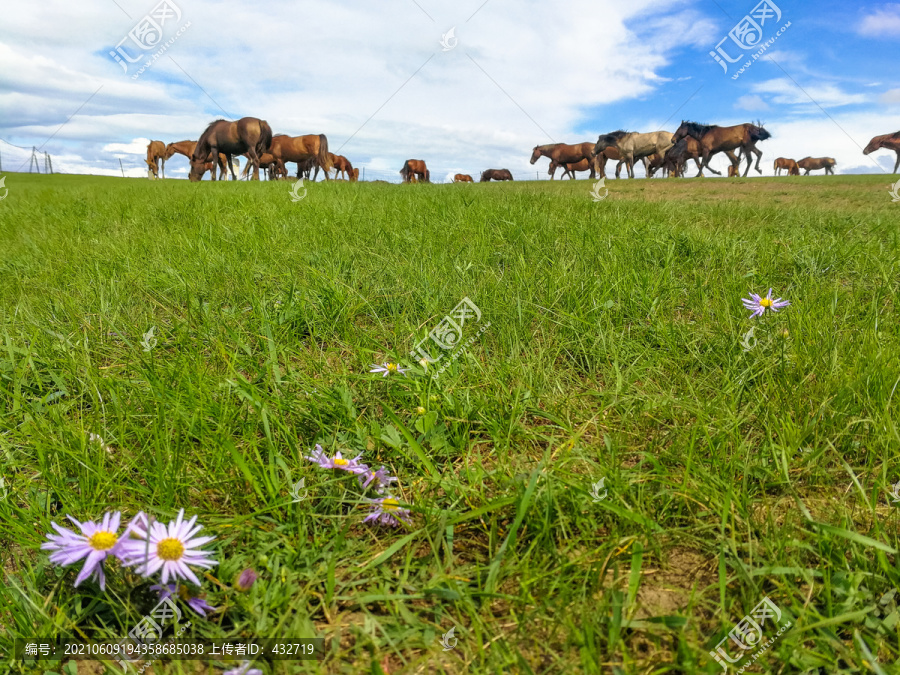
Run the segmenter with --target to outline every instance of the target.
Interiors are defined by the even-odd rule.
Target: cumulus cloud
[[[750,111],[763,111],[768,110],[771,108],[760,95],[744,95],[737,99],[734,105],[735,108]]]

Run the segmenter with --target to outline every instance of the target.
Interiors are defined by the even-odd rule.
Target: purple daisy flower
[[[321,446],[317,444],[312,455],[305,458],[317,464],[322,468],[344,470],[356,474],[365,474],[368,470],[368,466],[359,462],[360,455],[352,459],[344,459],[340,451],[336,452],[334,458],[329,458],[325,453]]]
[[[368,372],[373,373],[382,373],[383,378],[389,376],[387,375],[405,374],[408,369],[399,368],[399,364],[386,362],[381,365],[376,364],[372,364],[372,369]]]
[[[228,670],[222,673],[225,675],[264,675],[260,669],[250,668],[251,663],[248,661],[244,661],[240,667]]]
[[[407,524],[411,524],[409,510],[401,508],[397,499],[391,496],[387,496],[382,498],[373,500],[369,500],[373,508],[373,512],[363,520],[366,522],[379,522],[384,525],[395,527],[399,526],[401,521]]]
[[[763,315],[767,308],[775,313],[779,309],[789,305],[790,303],[780,298],[772,300],[772,289],[770,288],[766,297],[762,297],[754,293],[750,293],[750,299],[742,299],[745,308],[752,311],[751,318]]]
[[[63,566],[68,566],[86,558],[85,563],[75,581],[75,588],[86,579],[91,577],[98,582],[101,590],[105,590],[105,576],[102,562],[111,555],[121,558],[131,525],[130,524],[121,538],[117,534],[121,516],[120,512],[105,513],[100,525],[91,521],[82,523],[70,516],[66,517],[80,529],[80,535],[53,522],[51,524],[58,534],[46,534],[49,541],[41,545],[42,550],[52,551],[49,559],[51,563]]]
[[[162,569],[161,584],[166,584],[170,577],[176,581],[181,578],[186,579],[199,586],[200,581],[188,565],[206,568],[210,568],[216,565],[216,561],[209,559],[210,552],[200,550],[200,547],[214,539],[214,537],[194,537],[203,527],[195,525],[197,515],[185,523],[184,518],[184,509],[181,509],[175,521],[171,521],[167,526],[157,521],[150,523],[148,527],[143,527],[147,520],[145,515],[141,523],[132,522],[133,538],[127,541],[125,564],[137,566],[136,571],[146,578]]]
[[[359,474],[359,479],[363,489],[368,488],[374,481],[376,492],[382,494],[390,485],[390,483],[399,480],[395,477],[389,476],[386,469],[383,465],[379,470],[375,471],[369,469],[363,474]]]
[[[187,586],[172,583],[163,585],[152,585],[149,589],[158,591],[160,601],[176,595],[182,598],[193,611],[201,616],[205,617],[207,613],[215,611],[217,608],[211,606],[202,598],[192,595],[190,590]]]

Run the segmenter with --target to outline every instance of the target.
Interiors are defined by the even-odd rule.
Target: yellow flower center
[[[398,501],[393,498],[387,498],[382,501],[382,509],[388,511],[394,511],[398,510]]]
[[[387,363],[386,366],[387,371],[393,373],[397,372],[398,367],[397,364],[389,363]]]
[[[159,542],[157,546],[157,554],[159,558],[169,561],[179,560],[182,556],[184,552],[184,546],[178,539],[172,538],[168,538]]]
[[[88,543],[94,550],[103,551],[111,549],[117,542],[117,535],[113,533],[104,531],[102,532],[97,532],[89,539]]]
[[[773,301],[771,299],[767,298],[762,298],[759,302],[760,306],[765,307],[770,307],[773,305]]]
[[[423,415],[426,413],[426,409],[424,407],[420,406],[416,408],[416,413],[419,415]]]
[[[348,466],[350,462],[348,460],[341,458],[334,458],[333,462],[335,466],[342,466],[340,467]]]

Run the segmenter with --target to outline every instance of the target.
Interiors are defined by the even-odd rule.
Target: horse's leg
[[[216,182],[217,178],[216,173],[216,169],[219,163],[218,150],[217,145],[210,145],[210,157],[212,157],[213,167],[211,171],[211,180]]]
[[[625,162],[625,160],[621,159],[617,162],[615,173],[616,180],[620,178],[620,172],[622,167]]]
[[[713,173],[717,175],[722,175],[720,172],[712,168],[709,162],[716,153],[710,150],[704,149],[703,152],[703,156],[704,160],[701,169],[701,173],[704,168],[709,169]],[[734,162],[734,158],[732,155],[732,162]]]
[[[898,170],[898,167],[900,167],[900,150],[896,150],[897,159],[895,165],[893,172],[894,173],[896,174]]]
[[[755,144],[749,148],[757,157],[756,161],[755,168],[758,173],[762,174],[762,169],[761,171],[760,165],[762,154],[761,150],[757,149]]]

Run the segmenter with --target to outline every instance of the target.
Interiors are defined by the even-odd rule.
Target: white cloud
[[[897,88],[886,91],[879,97],[879,102],[886,105],[896,105],[900,104],[900,88]]]
[[[876,10],[863,18],[858,26],[857,30],[860,35],[867,37],[900,36],[900,4],[890,4],[882,8]]]
[[[837,85],[829,83],[807,84],[802,89],[793,81],[787,77],[774,79],[753,84],[751,89],[756,93],[770,95],[770,103],[781,106],[785,105],[802,106],[817,110],[819,106],[823,108],[831,108],[870,102],[871,98],[867,95],[861,94],[851,94],[840,89]]]
[[[758,95],[744,95],[737,99],[734,105],[735,108],[750,111],[762,111],[769,110],[770,106]]]

